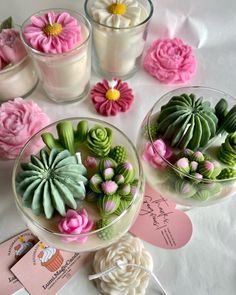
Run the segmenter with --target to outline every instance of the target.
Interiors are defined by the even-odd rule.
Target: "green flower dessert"
[[[172,97],[166,105],[162,106],[157,122],[157,133],[159,137],[169,142],[172,147],[181,148],[179,149],[188,148],[194,151],[201,147],[205,146],[211,138],[215,136],[218,120],[209,102],[207,101],[203,101],[203,97],[197,99],[194,94],[187,95],[186,93],[181,95]]]
[[[85,199],[85,185],[87,182],[86,173],[86,169],[81,162],[80,154],[75,155],[72,156],[68,150],[59,151],[53,148],[49,153],[45,150],[41,149],[39,157],[32,155],[30,163],[22,163],[21,166],[22,170],[17,174],[16,183],[17,192],[22,196],[24,206],[31,208],[35,215],[44,214],[48,220],[52,218],[54,211],[57,211],[60,215],[65,216],[66,212],[66,206],[73,209],[77,209],[77,204],[76,199],[81,200]]]
[[[112,133],[111,129],[102,127],[103,126],[97,125],[96,126],[90,129],[87,135],[87,145],[90,151],[94,154],[98,156],[103,157],[107,156],[109,153],[111,148],[112,138]]]

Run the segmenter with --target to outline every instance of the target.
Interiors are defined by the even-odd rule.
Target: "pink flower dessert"
[[[196,70],[197,63],[191,47],[183,42],[181,39],[175,38],[173,39],[161,39],[154,41],[151,47],[150,47],[144,60],[144,68],[153,76],[160,81],[167,84],[183,83],[191,79]]]
[[[3,103],[0,107],[0,159],[15,159],[18,155],[21,149],[28,139],[45,126],[49,124],[49,119],[47,115],[41,110],[37,104],[32,101],[26,101],[21,98],[16,98],[15,100]],[[38,151],[41,146],[42,142],[40,140],[39,143],[35,143],[32,147],[30,153],[33,154]]]
[[[115,116],[119,112],[125,112],[129,110],[132,103],[134,99],[132,92],[127,83],[123,82],[118,79],[114,79],[111,81],[103,80],[103,82],[100,82],[95,85],[91,92],[91,96],[97,112],[104,116]]]
[[[152,143],[149,142],[146,144],[144,152],[142,156],[143,160],[147,162],[154,168],[160,168],[168,166],[164,159],[168,160],[172,155],[172,152],[170,148],[168,148],[162,139],[158,139]]]
[[[78,212],[74,210],[70,209],[69,209],[66,214],[65,218],[61,219],[58,225],[58,227],[61,233],[72,235],[80,234],[89,232],[93,228],[94,222],[90,220],[89,220],[87,211],[84,209]],[[64,239],[66,242],[70,242],[75,241],[83,243],[86,242],[87,238],[85,235],[84,237],[78,236],[70,236],[72,237],[67,237]]]
[[[27,54],[27,53],[23,44],[20,38],[20,36],[19,32],[14,29],[3,29],[0,34],[0,70],[1,70],[6,66],[10,64],[15,64],[22,60]]]
[[[25,26],[23,33],[26,40],[29,45],[33,48],[39,51],[46,53],[63,53],[68,51],[76,47],[79,43],[81,39],[81,28],[76,19],[66,12],[59,13],[51,11],[46,13],[43,15],[36,15],[31,17],[31,24]]]

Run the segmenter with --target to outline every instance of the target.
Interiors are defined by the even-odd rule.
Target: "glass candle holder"
[[[73,11],[61,9],[53,9],[49,10],[45,10],[38,12],[27,19],[22,26],[22,38],[29,54],[32,58],[40,79],[43,88],[49,98],[58,103],[64,103],[76,101],[83,99],[88,94],[91,71],[91,26],[88,20],[81,14]],[[43,15],[48,12],[54,12],[58,13],[67,12],[74,18],[76,19],[81,28],[81,41],[79,45],[72,49],[64,53],[45,53],[32,48],[27,41],[24,34],[24,28],[31,23],[31,17]]]
[[[38,78],[32,62],[29,56],[27,56],[18,63],[0,71],[0,101],[6,101],[18,97],[24,97],[31,93],[35,88],[38,82]]]
[[[103,24],[94,19],[95,13],[91,14],[91,8],[101,0],[86,0],[84,8],[86,15],[91,22],[93,29],[93,68],[95,72],[103,77],[110,79],[115,76],[121,79],[131,78],[138,69],[140,65],[148,30],[148,25],[153,13],[153,6],[151,0],[138,0],[134,2],[137,2],[141,8],[141,16],[140,18],[141,22],[133,26],[121,27],[116,27]],[[108,5],[107,9],[109,9]]]

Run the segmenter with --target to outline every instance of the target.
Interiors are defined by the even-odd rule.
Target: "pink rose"
[[[0,65],[0,69],[1,69],[6,65],[11,64],[15,64],[17,63],[24,58],[27,54],[27,53],[23,44],[20,38],[19,32],[13,29],[5,29],[1,31],[0,36],[0,60],[1,58]]]
[[[143,160],[149,163],[153,168],[158,168],[165,167],[168,165],[167,164],[164,159],[168,160],[172,155],[172,151],[166,145],[163,140],[159,139],[153,142],[154,143],[149,142],[146,144],[144,152],[142,156]]]
[[[66,214],[65,218],[61,219],[58,225],[58,227],[61,233],[74,235],[76,234],[80,234],[90,232],[94,224],[94,222],[89,220],[87,211],[84,209],[78,212],[74,210],[70,209],[69,209]],[[64,240],[67,242],[77,241],[82,243],[86,242],[87,238],[87,236],[81,237],[83,236],[72,236],[70,237],[66,237]]]
[[[162,39],[154,41],[151,47],[150,47],[144,60],[144,67],[149,73],[160,81],[168,84],[173,83],[180,83],[185,82],[191,79],[196,70],[196,60],[191,47],[183,42],[181,39],[175,38],[173,39]]]
[[[21,98],[17,98],[14,100],[3,103],[0,107],[0,159],[15,159],[18,155],[21,149],[27,141],[33,135],[48,124],[49,120],[48,116],[44,113],[42,111],[37,104],[32,101],[26,101]],[[38,144],[36,141],[32,146],[30,151],[27,152],[33,153],[38,151],[42,144],[41,139]]]

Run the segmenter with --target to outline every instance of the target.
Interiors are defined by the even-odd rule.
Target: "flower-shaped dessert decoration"
[[[27,101],[21,98],[17,98],[12,101],[4,102],[0,107],[0,159],[15,159],[18,155],[21,149],[31,136],[32,136],[49,123],[49,118],[39,107],[36,103],[31,100]],[[31,148],[26,149],[28,153],[34,153],[38,151],[42,145],[41,139],[40,141],[35,141]]]
[[[108,247],[103,249],[96,252],[94,257],[93,266],[95,273],[103,272],[112,267],[116,265],[117,261],[123,261],[128,264],[135,264],[143,267],[149,269],[151,272],[153,268],[153,263],[151,255],[145,250],[143,244],[140,239],[133,237],[130,235],[125,235],[117,242]],[[96,284],[99,291],[103,294],[108,295],[113,294],[126,295],[135,294],[144,295],[149,282],[149,275],[143,270],[138,268],[127,266],[128,267],[124,267],[115,270],[103,276],[96,280]]]
[[[165,159],[168,160],[170,159],[172,155],[172,151],[165,143],[162,139],[157,139],[152,143],[150,142],[146,143],[146,145],[144,151],[142,155],[143,160],[147,162],[154,168],[159,168],[166,167],[167,165],[167,161],[166,163]]]
[[[234,166],[236,163],[236,132],[234,133],[230,133],[226,138],[224,143],[220,146],[218,154],[218,158],[224,163],[230,166]]]
[[[94,154],[98,156],[103,157],[107,156],[109,153],[111,148],[112,138],[112,131],[110,128],[104,127],[100,125],[95,125],[94,127],[90,129],[87,135],[87,145],[90,151]]]
[[[90,178],[89,183],[90,189],[98,195],[97,201],[97,205],[99,209],[102,216],[107,216],[114,213],[119,215],[127,208],[135,193],[134,187],[138,184],[134,182],[135,172],[132,164],[127,161],[118,164],[113,160],[109,158],[105,158],[100,162],[99,167],[99,171]]]
[[[194,94],[181,94],[183,95],[171,97],[167,104],[163,105],[157,120],[158,136],[170,143],[171,147],[176,147],[181,149],[188,148],[194,151],[200,147],[204,147],[208,142],[212,138],[215,136],[217,127],[218,120],[211,106],[209,101],[205,100],[201,97],[197,99]]]
[[[172,39],[159,39],[154,41],[148,51],[144,59],[144,68],[153,76],[160,81],[164,83],[170,84],[179,83],[183,83],[191,79],[196,70],[197,63],[191,47],[183,42],[181,39],[176,38]]]
[[[142,10],[141,6],[137,0],[121,0],[117,1],[111,0],[101,0],[99,1],[95,1],[93,6],[91,8],[91,14],[94,20],[100,23],[111,27],[122,28],[137,25],[143,21],[143,18],[141,14]]]
[[[54,211],[57,211],[60,215],[65,216],[66,214],[66,205],[75,210],[77,207],[76,199],[83,200],[85,197],[85,185],[87,181],[86,174],[86,169],[81,162],[80,155],[79,153],[74,156],[72,156],[68,150],[60,151],[53,149],[49,153],[42,149],[39,158],[31,154],[31,161],[28,163],[21,163],[22,171],[18,172],[16,179],[16,186],[18,193],[22,196],[23,206],[30,207],[35,215],[44,214],[48,219],[52,218]]]
[[[81,243],[85,243],[87,239],[87,236],[76,236],[76,234],[80,234],[87,233],[92,230],[94,223],[93,221],[89,220],[88,214],[86,210],[87,209],[83,209],[78,212],[74,210],[70,209],[67,212],[65,217],[59,221],[58,226],[59,229],[61,233],[72,235],[73,236],[67,236],[62,239],[67,242],[71,242],[76,241]]]
[[[131,88],[129,88],[128,84],[118,79],[114,79],[111,81],[103,80],[103,82],[100,82],[95,85],[91,92],[91,96],[97,112],[104,116],[114,116],[121,112],[125,112],[129,110],[134,99],[133,93]]]
[[[115,146],[110,152],[109,157],[110,157],[115,160],[118,164],[125,161],[126,159],[127,161],[128,156],[127,152],[124,146]]]
[[[56,12],[52,11],[46,13],[42,15],[36,15],[31,17],[31,23],[25,26],[23,31],[23,35],[28,44],[33,48],[39,51],[46,53],[63,53],[68,51],[74,48],[80,44],[81,36],[81,28],[76,19],[66,12]]]
[[[55,148],[58,150],[62,150],[66,149],[70,151],[70,153],[74,154],[77,147],[86,140],[88,131],[88,122],[85,120],[81,120],[77,125],[77,127],[75,131],[74,129],[71,121],[63,120],[56,125],[57,132],[58,134],[58,138],[55,138],[50,132],[46,132],[41,135],[42,139],[49,149],[51,149]]]

